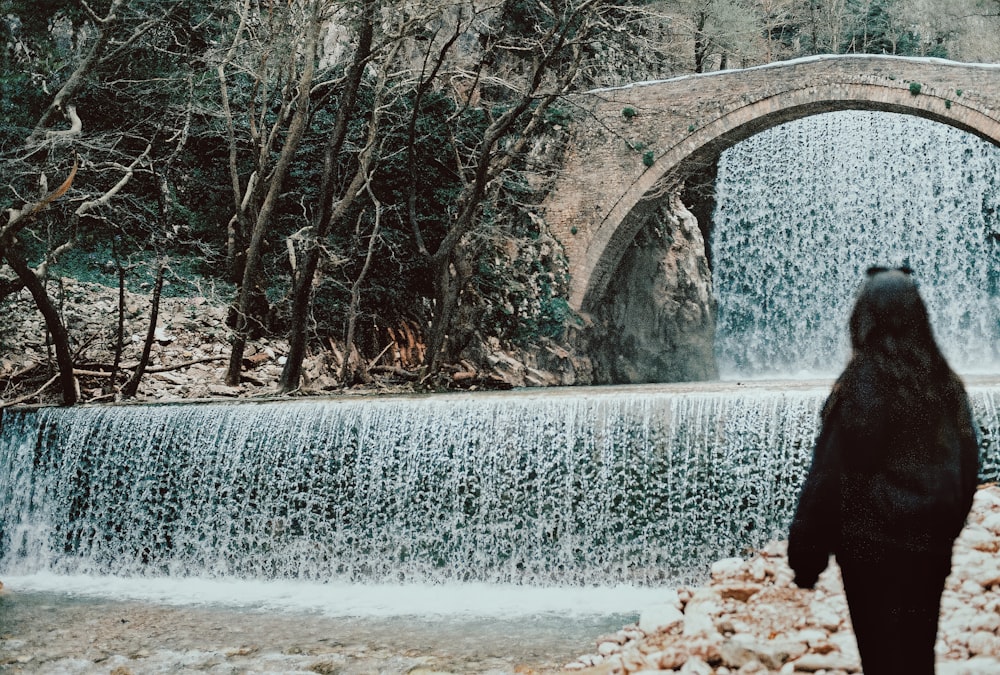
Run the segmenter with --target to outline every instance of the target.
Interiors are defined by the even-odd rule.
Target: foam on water
[[[964,372],[1000,372],[1000,154],[998,148],[974,136],[942,124],[902,114],[844,111],[803,118],[755,135],[723,153],[719,163],[712,239],[713,281],[718,307],[716,351],[720,372],[726,378],[833,375],[841,370],[848,354],[847,319],[859,283],[867,266],[909,264],[914,270],[942,348],[957,371]]]
[[[520,617],[559,616],[567,619],[614,614],[633,614],[662,599],[649,587],[627,586],[585,587],[581,586],[533,587],[476,583],[425,584],[392,584],[331,582],[326,584],[286,580],[279,581],[156,577],[115,577],[91,575],[66,575],[41,572],[25,576],[4,576],[4,587],[13,592],[56,592],[80,597],[111,598],[171,605],[224,607],[294,613],[310,613],[334,618],[425,617],[516,619]]]

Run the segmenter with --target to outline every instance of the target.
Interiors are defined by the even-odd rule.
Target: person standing
[[[964,525],[977,486],[979,469],[978,441],[963,383],[952,370],[935,342],[925,306],[909,269],[871,268],[856,300],[849,324],[853,353],[824,406],[812,461],[789,532],[788,559],[798,586],[811,589],[833,554],[839,566],[865,675],[935,673],[935,651],[941,596],[950,570],[953,543]]]

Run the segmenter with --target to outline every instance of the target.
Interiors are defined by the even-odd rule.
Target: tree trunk
[[[461,284],[455,273],[449,257],[439,264],[435,272],[435,301],[436,311],[428,338],[428,368],[424,378],[435,375],[439,371],[444,358],[448,332],[458,301]]]
[[[60,383],[62,390],[63,404],[69,406],[75,404],[79,399],[79,385],[73,373],[73,360],[69,345],[69,336],[56,308],[49,297],[42,282],[28,264],[21,251],[12,241],[5,246],[5,256],[9,265],[28,289],[45,321],[48,330],[52,337],[56,355]]]
[[[314,244],[307,252],[296,278],[292,296],[289,335],[289,348],[279,381],[280,391],[286,393],[296,390],[300,384],[307,343],[307,328],[311,299],[312,286],[319,260],[320,252],[318,245]]]
[[[285,179],[308,123],[310,106],[310,91],[312,87],[320,25],[318,7],[315,7],[303,55],[304,61],[303,71],[298,80],[295,107],[279,157],[269,178],[267,191],[255,220],[247,253],[242,283],[235,304],[235,326],[231,352],[225,380],[228,385],[234,386],[240,383],[243,354],[250,331],[250,316],[254,299],[260,292],[258,285],[263,276],[262,257],[265,237]]]
[[[125,270],[122,264],[117,246],[114,238],[112,243],[118,282],[118,300],[115,350],[110,378],[112,394],[117,386],[117,381],[124,345],[125,301]]]
[[[355,176],[335,208],[336,195],[334,191],[335,166],[347,138],[348,126],[356,107],[357,94],[363,74],[371,53],[378,3],[373,0],[365,0],[358,44],[348,72],[335,123],[324,156],[324,169],[320,192],[321,208],[315,225],[315,240],[308,252],[294,282],[289,332],[289,349],[279,382],[281,393],[297,390],[301,382],[302,366],[306,351],[309,314],[312,302],[312,289],[320,258],[320,244],[327,236],[334,224],[346,214],[364,182],[370,150],[362,151],[361,164]],[[376,125],[374,113],[371,127]]]
[[[368,244],[366,258],[362,269],[352,285],[350,306],[348,312],[348,322],[345,343],[345,355],[342,365],[340,377],[342,383],[347,384],[350,368],[350,357],[354,350],[353,346],[357,319],[359,312],[361,287],[370,268],[381,225],[381,203],[371,196],[376,208],[376,218]]]
[[[122,390],[121,395],[123,399],[131,398],[135,396],[142,377],[148,365],[151,349],[155,336],[155,331],[158,319],[158,312],[166,265],[162,262],[158,270],[153,290],[151,304],[151,314],[143,349],[139,362],[133,374]]]
[[[703,12],[699,14],[696,29],[694,44],[694,67],[695,73],[700,73],[704,72],[704,63],[707,53],[708,45],[704,30],[707,20],[707,14]]]
[[[47,128],[57,116],[62,116],[66,114],[66,104],[71,101],[83,86],[91,70],[95,67],[102,52],[109,40],[112,25],[117,19],[116,13],[125,0],[113,0],[105,17],[97,22],[98,33],[86,55],[69,77],[42,114],[27,141],[29,146],[41,139]]]

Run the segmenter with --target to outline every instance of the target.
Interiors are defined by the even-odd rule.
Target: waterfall
[[[278,579],[357,583],[428,583],[479,582],[527,585],[650,585],[696,578],[713,560],[742,553],[784,536],[809,460],[825,386],[710,389],[704,386],[589,389],[556,392],[227,404],[132,405],[4,411],[0,436],[0,523],[0,577],[41,573],[155,578]],[[987,450],[1000,430],[997,395],[986,389],[973,395]],[[984,467],[984,477],[1000,475],[992,459]]]
[[[725,379],[804,374],[834,375],[842,369],[848,353],[847,319],[859,284],[868,265],[912,266],[929,311],[937,338],[952,365],[961,372],[997,372],[1000,353],[1000,149],[972,135],[939,123],[901,114],[847,111],[807,117],[760,133],[724,152],[719,162],[712,238],[713,282],[718,304],[716,351],[720,372]]]

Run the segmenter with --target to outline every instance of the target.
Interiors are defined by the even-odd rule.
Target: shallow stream
[[[487,673],[543,672],[559,668],[579,655],[593,651],[595,638],[637,619],[634,614],[608,612],[595,617],[554,614],[508,616],[339,617],[319,613],[226,607],[215,604],[173,605],[82,596],[62,592],[18,590],[17,580],[0,595],[0,672],[60,674],[120,673],[337,673],[341,675],[424,672]]]

